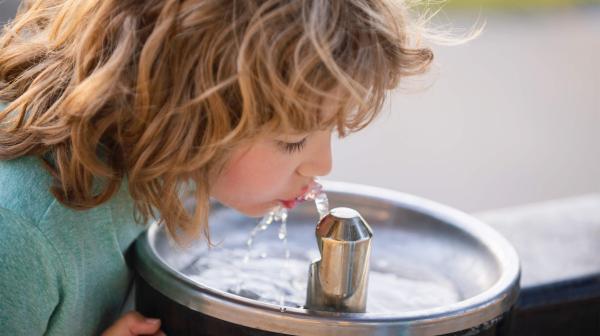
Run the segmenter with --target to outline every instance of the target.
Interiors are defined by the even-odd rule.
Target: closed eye
[[[278,143],[281,149],[285,152],[289,154],[292,154],[301,151],[304,147],[306,143],[307,138],[305,138],[300,141],[291,143],[280,141]]]

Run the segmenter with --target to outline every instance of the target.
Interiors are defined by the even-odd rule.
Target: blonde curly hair
[[[149,0],[37,0],[24,1],[16,18],[5,26],[0,41],[0,100],[9,104],[0,114],[0,159],[7,160],[26,155],[39,155],[57,181],[50,191],[63,205],[76,209],[89,209],[110,199],[124,180],[135,203],[137,221],[144,224],[152,217],[165,224],[171,234],[195,237],[202,231],[208,239],[207,223],[211,183],[223,167],[232,148],[262,133],[287,130],[308,131],[334,125],[341,136],[364,128],[378,113],[388,90],[395,88],[404,77],[425,73],[434,56],[429,48],[419,46],[419,20],[411,21],[410,7],[402,2],[387,0]],[[334,88],[338,92],[335,116],[328,121],[320,117],[321,101],[332,96]],[[192,214],[182,203],[181,185],[194,183],[195,209]],[[98,193],[93,187],[96,181],[102,182]]]

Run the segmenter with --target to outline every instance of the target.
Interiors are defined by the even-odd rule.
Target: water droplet
[[[279,232],[278,234],[278,238],[281,240],[285,239],[287,236],[287,229],[286,222],[287,221],[283,220],[280,226]]]
[[[322,217],[326,216],[329,211],[329,204],[328,199],[325,193],[321,192],[315,199],[315,205],[319,214],[319,219],[324,218]]]

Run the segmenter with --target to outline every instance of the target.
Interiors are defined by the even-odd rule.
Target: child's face
[[[234,150],[223,172],[218,178],[211,192],[212,196],[222,203],[237,210],[242,213],[254,217],[261,216],[280,203],[285,204],[287,200],[292,200],[304,193],[314,177],[326,175],[330,172],[332,166],[331,151],[331,143],[332,129],[303,134],[272,136],[262,137],[250,144],[244,145]]]

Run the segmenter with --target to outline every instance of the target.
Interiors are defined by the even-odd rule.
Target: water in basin
[[[183,271],[189,277],[205,286],[257,300],[280,305],[282,300],[284,305],[290,307],[303,307],[306,297],[309,264],[320,255],[317,249],[304,252],[289,245],[291,252],[290,258],[272,256],[263,251],[268,248],[275,256],[284,252],[280,246],[259,246],[248,262],[244,262],[247,250],[243,248],[237,249],[214,248],[199,256],[196,262]],[[394,313],[424,309],[447,305],[461,299],[457,290],[450,281],[426,268],[419,269],[407,264],[406,274],[388,269],[386,263],[375,263],[370,270],[367,303],[367,313]]]

